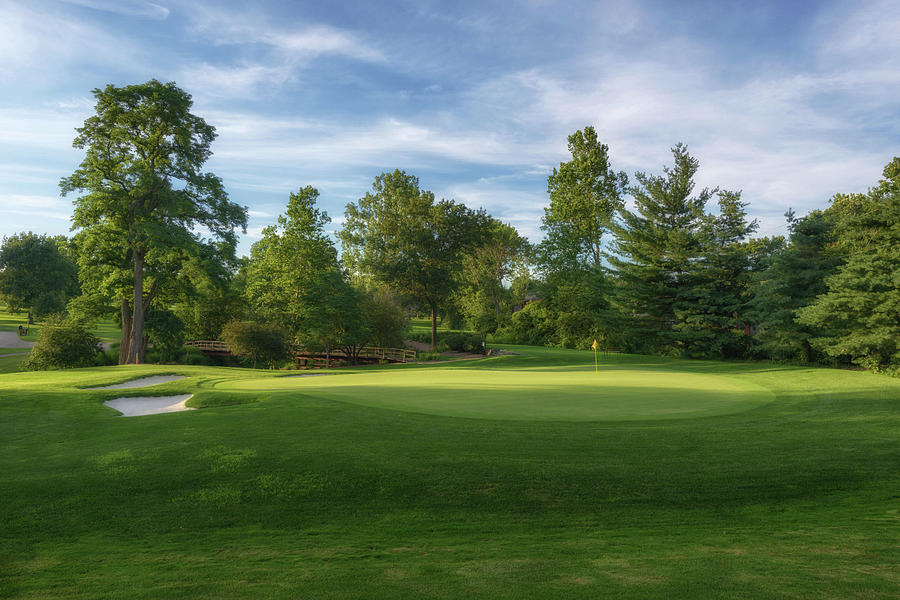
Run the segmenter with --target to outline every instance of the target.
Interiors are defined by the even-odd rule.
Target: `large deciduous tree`
[[[368,334],[364,326],[359,294],[350,285],[338,261],[336,249],[324,228],[330,221],[329,215],[315,207],[319,191],[308,186],[290,195],[286,213],[278,218],[277,224],[264,230],[262,239],[253,246],[247,269],[246,291],[252,310],[285,329],[293,342],[309,349],[322,349],[328,354],[338,346],[354,350],[361,346]]]
[[[554,168],[548,179],[549,204],[542,219],[542,229],[547,233],[537,250],[538,265],[543,276],[545,304],[554,321],[552,343],[570,347],[589,347],[595,338],[609,338],[612,321],[609,299],[610,280],[604,262],[606,238],[612,229],[614,216],[623,206],[623,196],[628,182],[626,174],[612,169],[607,145],[600,142],[593,127],[589,126],[569,136],[568,143],[571,159]]]
[[[144,316],[167,278],[177,274],[184,259],[197,254],[202,246],[213,246],[220,253],[233,255],[236,244],[235,227],[246,228],[246,210],[230,201],[219,178],[201,169],[211,155],[210,146],[215,136],[215,129],[201,118],[191,113],[192,97],[174,84],[152,80],[143,84],[94,90],[96,114],[85,121],[73,143],[74,147],[87,151],[85,158],[75,173],[59,182],[63,194],[78,191],[88,192],[75,200],[73,228],[98,233],[106,252],[118,262],[126,261],[130,266],[131,299],[121,297],[123,316],[123,343],[128,345],[122,355],[123,363],[139,363],[144,342]],[[130,320],[124,317],[130,305]]]
[[[61,251],[60,246],[66,240],[27,232],[4,238],[0,252],[0,297],[12,311],[24,310],[28,311],[28,322],[32,324],[34,315],[41,316],[64,309],[67,295],[72,291],[76,278],[76,267],[65,252]]]
[[[544,265],[558,268],[573,267],[599,267],[603,256],[603,238],[610,232],[614,215],[623,205],[622,196],[627,185],[626,173],[613,171],[610,163],[607,145],[600,142],[593,127],[589,126],[582,131],[578,131],[568,137],[568,146],[572,159],[554,168],[548,180],[549,205],[542,220],[542,228],[547,234],[541,246]]]
[[[531,247],[527,240],[521,237],[513,227],[495,219],[490,219],[481,243],[463,254],[461,275],[458,295],[460,304],[472,327],[482,333],[494,332],[499,326],[503,325],[507,315],[511,313],[512,295],[509,285],[513,277],[526,269]]]
[[[345,263],[354,274],[368,276],[421,303],[430,310],[432,318],[432,347],[435,346],[437,313],[446,307],[455,288],[463,252],[479,245],[488,220],[484,211],[472,211],[460,204],[447,200],[436,201],[433,192],[420,190],[418,178],[396,169],[376,177],[371,192],[357,202],[347,205],[345,226],[339,235],[343,245]]]

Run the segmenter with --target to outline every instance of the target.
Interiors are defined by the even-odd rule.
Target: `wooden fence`
[[[397,348],[387,348],[366,346],[361,348],[356,358],[369,361],[374,360],[399,363],[415,362],[417,351]],[[195,340],[185,342],[184,346],[194,348],[208,354],[232,354],[231,349],[226,342],[218,340]],[[291,353],[296,358],[324,359],[327,354],[322,351],[309,351],[303,348],[294,348]],[[329,353],[331,360],[347,360],[351,358],[343,349],[336,349]]]

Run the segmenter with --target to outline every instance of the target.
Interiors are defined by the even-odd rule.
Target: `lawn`
[[[620,356],[604,358],[597,373],[588,352],[515,347],[520,355],[428,366],[413,365],[342,370],[316,377],[282,378],[283,373],[224,368],[143,366],[0,375],[0,494],[0,595],[25,598],[773,598],[894,598],[900,595],[900,381],[862,372]],[[84,388],[164,372],[189,376],[151,389],[154,394],[194,393],[195,411],[125,419],[101,402],[124,395],[147,395],[149,390],[89,391]]]
[[[23,312],[19,313],[10,312],[5,306],[0,312],[0,331],[16,331],[20,325],[28,328],[28,334],[22,337],[23,340],[30,341],[37,341],[38,333],[41,326],[41,321],[37,320],[35,324],[27,325],[27,313]],[[99,338],[101,342],[116,342],[120,341],[121,335],[121,331],[113,320],[102,320],[91,325],[91,331]]]

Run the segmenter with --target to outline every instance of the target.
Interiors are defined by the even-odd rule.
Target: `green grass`
[[[855,598],[894,598],[900,595],[900,381],[861,372],[617,356],[605,360],[596,374],[589,352],[519,348],[521,355],[439,365],[345,369],[318,377],[281,378],[283,373],[207,367],[108,367],[77,371],[0,375],[0,596],[27,598]],[[156,373],[180,373],[190,377],[154,388],[154,393],[193,393],[201,411],[123,419],[101,402],[121,395],[146,395],[147,390],[91,391],[79,389]]]
[[[19,372],[20,367],[26,356],[17,354],[16,356],[0,355],[0,374]]]
[[[39,319],[32,325],[27,325],[27,313],[23,312],[19,313],[10,312],[5,306],[0,312],[0,331],[17,331],[20,324],[21,325],[28,328],[28,334],[22,337],[23,340],[30,341],[37,341],[38,334],[42,323]],[[98,337],[101,342],[116,342],[120,341],[121,335],[121,331],[115,322],[111,320],[96,322],[91,328],[92,333]]]
[[[414,318],[410,320],[409,331],[412,333],[431,332],[431,318]],[[475,333],[470,330],[453,329],[449,328],[449,325],[441,320],[439,320],[437,328],[438,332],[443,332],[447,333],[452,332],[456,332]]]

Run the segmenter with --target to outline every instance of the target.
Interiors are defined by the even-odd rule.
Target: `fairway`
[[[590,352],[515,347],[519,355],[451,363],[336,369],[317,377],[286,377],[284,372],[219,367],[146,365],[0,375],[0,596],[37,599],[274,598],[704,598],[896,598],[900,593],[900,523],[897,510],[900,485],[900,380],[868,373],[762,364],[689,361],[629,355],[602,357],[596,374]],[[125,418],[103,403],[121,397],[190,396],[188,405],[199,410]],[[142,388],[88,389],[152,376],[162,383]]]
[[[593,364],[557,365],[544,368],[503,368],[504,364],[516,365],[517,357],[499,357],[486,360],[477,366],[455,366],[358,373],[351,375],[337,374],[313,380],[271,377],[223,382],[216,389],[286,391],[291,390],[346,402],[383,408],[450,416],[496,419],[531,420],[615,420],[681,418],[717,415],[752,409],[774,399],[772,392],[749,381],[724,375],[689,373],[636,366],[627,368],[605,365],[602,371],[595,372]]]

